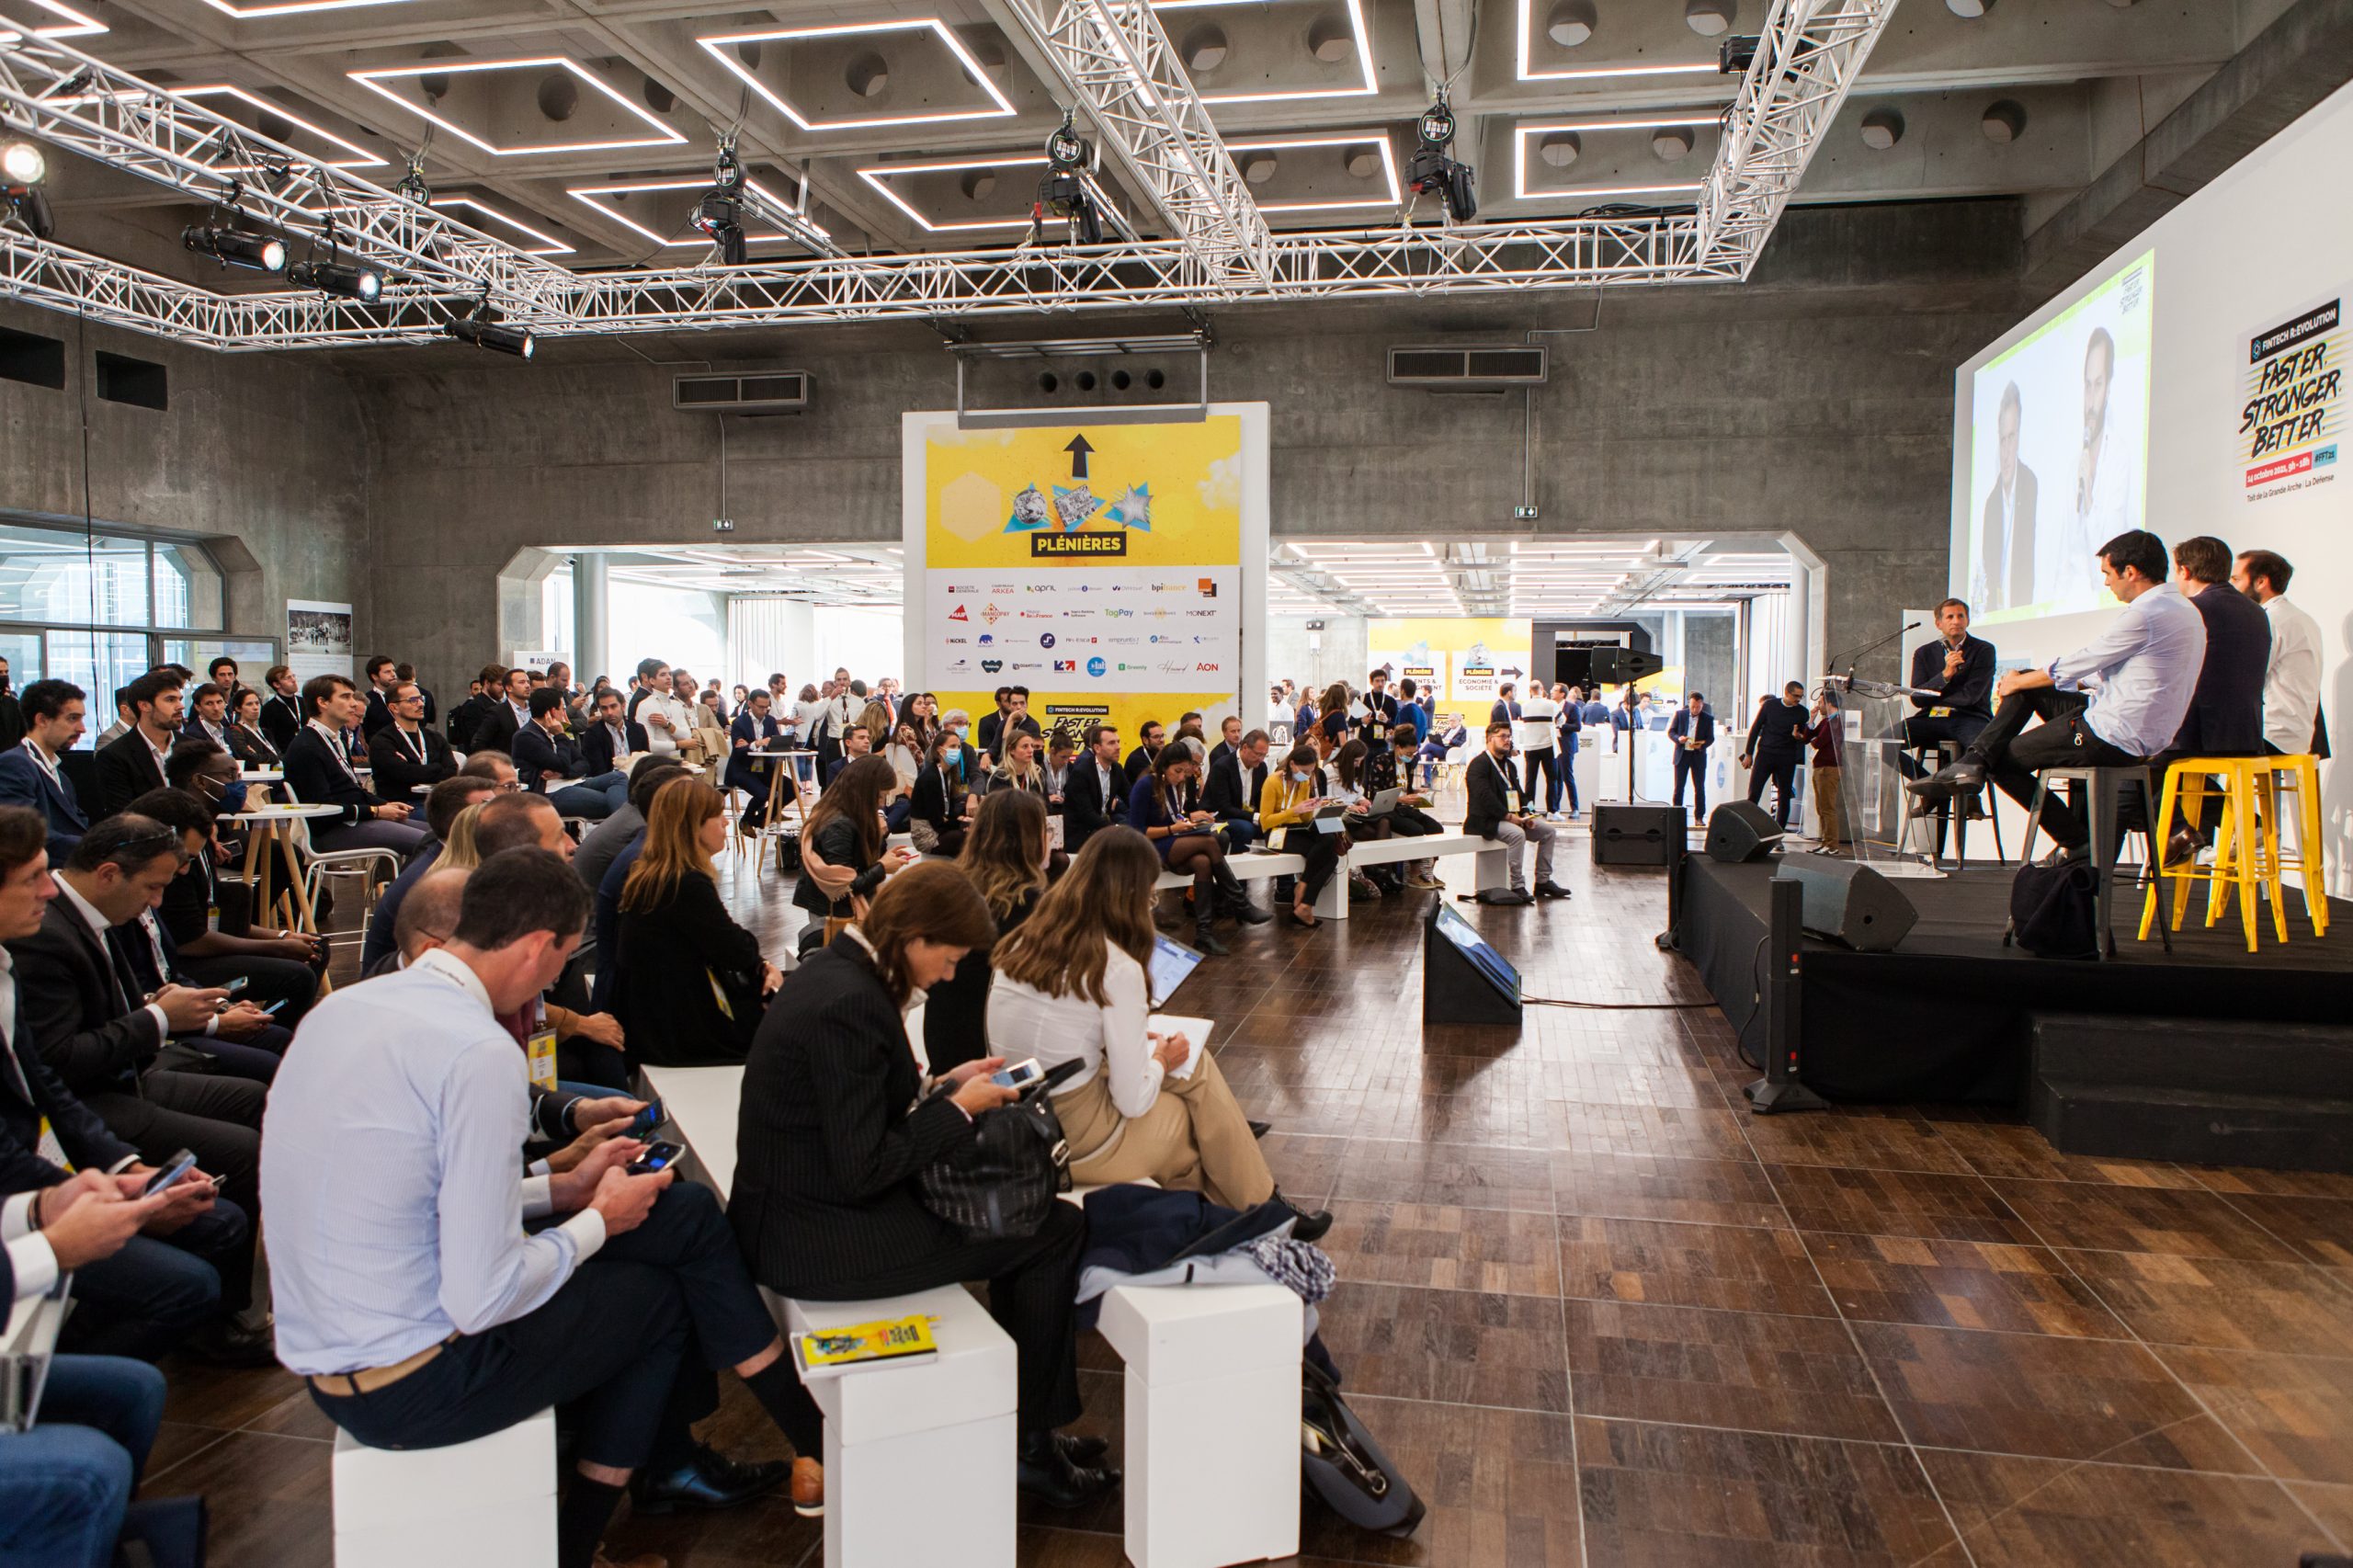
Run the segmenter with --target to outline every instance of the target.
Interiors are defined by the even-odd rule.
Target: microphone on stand
[[[1835,678],[1836,666],[1843,663],[1847,665],[1846,680],[1852,681],[1856,663],[1862,657],[1903,637],[1926,623],[1915,620],[1881,638],[1861,646],[1830,661]]]

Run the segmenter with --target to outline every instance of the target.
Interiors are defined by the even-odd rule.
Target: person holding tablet
[[[1085,1186],[1150,1178],[1166,1188],[1199,1192],[1222,1206],[1247,1210],[1278,1196],[1273,1176],[1243,1110],[1203,1041],[1151,1030],[1148,969],[1155,947],[1152,908],[1160,858],[1133,829],[1113,826],[1090,838],[1067,875],[1047,892],[1028,921],[997,945],[991,961],[998,975],[986,1007],[990,1050],[1010,1063],[1033,1059],[1042,1070],[1076,1061],[1082,1067],[1053,1093],[1053,1106],[1073,1152],[1072,1179]],[[1310,1241],[1329,1229],[1329,1214],[1302,1213],[1293,1235]]]

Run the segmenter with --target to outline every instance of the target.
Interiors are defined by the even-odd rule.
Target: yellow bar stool
[[[2306,917],[2316,937],[2325,936],[2329,922],[2325,890],[2325,854],[2316,756],[2309,755],[2262,757],[2258,787],[2268,849],[2271,857],[2275,913],[2279,913],[2278,890],[2289,871],[2299,873]],[[2287,852],[2283,828],[2291,824],[2294,829],[2294,850]],[[2284,809],[2282,797],[2294,797],[2295,810]]]
[[[2155,856],[2161,862],[2172,834],[2177,807],[2188,807],[2185,818],[2202,819],[2207,797],[2219,793],[2222,809],[2211,866],[2199,865],[2194,856],[2164,869],[2146,893],[2139,937],[2145,941],[2157,920],[2159,886],[2170,883],[2170,931],[2179,932],[2187,913],[2192,882],[2206,882],[2210,892],[2205,924],[2210,929],[2220,921],[2226,888],[2235,888],[2248,952],[2256,951],[2256,883],[2268,881],[2276,939],[2288,940],[2279,877],[2275,817],[2268,814],[2258,825],[2255,810],[2258,781],[2269,758],[2240,756],[2189,756],[2175,760],[2166,769],[2153,844]],[[2215,777],[2222,781],[2218,792],[2211,784]]]

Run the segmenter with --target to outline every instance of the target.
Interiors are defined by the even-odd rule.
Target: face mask
[[[222,784],[220,803],[220,810],[227,814],[244,811],[249,789],[248,782],[241,778]]]
[[[1294,768],[1291,772],[1291,777],[1294,782],[1303,784],[1309,782],[1310,773]]]

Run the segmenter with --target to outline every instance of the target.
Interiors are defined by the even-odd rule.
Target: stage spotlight
[[[35,238],[45,241],[51,238],[55,231],[54,216],[43,192],[38,188],[29,187],[20,190],[10,189],[0,193],[0,216],[13,215]]]
[[[720,146],[713,186],[700,196],[689,222],[715,244],[722,266],[744,267],[748,260],[747,241],[742,226],[745,178],[730,140]]]
[[[1723,74],[1745,74],[1749,69],[1762,43],[1760,36],[1735,36],[1725,38],[1720,47],[1720,73]]]
[[[336,263],[310,261],[293,266],[287,272],[288,281],[295,286],[314,288],[325,292],[373,303],[381,296],[383,276],[373,268],[341,265]]]
[[[45,151],[38,144],[28,141],[17,140],[0,144],[0,182],[11,187],[28,187],[40,184],[45,178],[48,166]]]
[[[1044,146],[1050,166],[1037,187],[1029,244],[1041,239],[1044,221],[1050,216],[1065,220],[1072,244],[1097,244],[1102,242],[1101,210],[1095,200],[1083,169],[1094,156],[1091,146],[1076,133],[1072,119],[1067,116],[1057,130],[1050,134]]]
[[[1416,127],[1419,142],[1408,167],[1408,185],[1417,196],[1434,191],[1441,194],[1448,214],[1457,222],[1469,222],[1476,216],[1475,171],[1450,157],[1449,148],[1456,132],[1456,120],[1447,101],[1442,97],[1418,118]]]
[[[183,246],[198,254],[211,256],[224,266],[277,273],[284,270],[287,257],[285,242],[278,237],[221,225],[194,225],[183,230]]]
[[[497,322],[485,303],[470,315],[454,317],[445,324],[444,333],[457,341],[528,359],[533,356],[535,341],[529,330]]]

